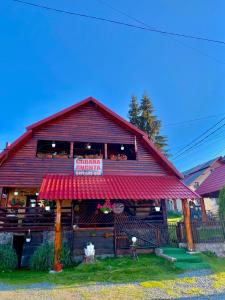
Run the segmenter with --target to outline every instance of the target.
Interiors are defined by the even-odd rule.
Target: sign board
[[[82,159],[76,158],[74,161],[74,174],[77,175],[94,175],[96,176],[103,175],[103,166],[102,159]]]

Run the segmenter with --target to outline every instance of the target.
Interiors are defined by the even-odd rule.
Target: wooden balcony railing
[[[47,211],[43,208],[38,207],[34,208],[16,207],[15,209],[14,207],[8,208],[4,207],[0,207],[0,232],[5,232],[14,231],[12,232],[21,231],[26,231],[30,229],[31,231],[46,230],[54,230],[55,214],[55,209],[51,209],[50,211]],[[71,225],[71,207],[62,207],[62,226],[66,227]]]

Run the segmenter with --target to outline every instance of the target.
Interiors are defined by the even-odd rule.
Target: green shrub
[[[32,270],[39,271],[44,271],[49,270],[52,268],[53,262],[53,253],[54,255],[53,249],[53,247],[54,246],[47,243],[38,247],[30,259],[30,267]]]
[[[46,243],[38,247],[32,256],[30,260],[30,267],[32,270],[39,271],[46,271],[52,269],[53,265],[54,253],[54,245],[52,244]],[[72,265],[72,262],[69,247],[67,245],[63,245],[61,249],[60,256],[60,260],[63,266],[64,267],[68,267]]]
[[[217,257],[215,253],[216,252],[208,251],[203,251],[202,253],[207,256],[210,257]]]
[[[8,271],[16,269],[16,268],[18,265],[18,260],[17,255],[14,249],[9,245],[0,245],[0,271]]]
[[[220,190],[219,197],[219,215],[222,220],[225,220],[225,185],[221,191]]]
[[[179,212],[175,211],[168,211],[167,213],[167,217],[170,218],[178,218],[182,216],[183,215]]]
[[[71,257],[71,252],[69,246],[67,244],[63,244],[63,247],[61,248],[60,257],[61,262],[63,266],[64,267],[68,267],[72,266],[73,263]]]

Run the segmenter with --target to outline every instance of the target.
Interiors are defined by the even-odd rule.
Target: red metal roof
[[[55,200],[74,199],[82,200],[89,199],[107,199],[105,198],[114,199],[129,200],[170,199],[186,199],[184,198],[194,199],[199,198],[198,194],[192,191],[180,181],[180,180],[173,176],[117,176],[113,175],[95,176],[81,176],[65,175],[49,174],[44,177],[39,194],[39,199]]]
[[[0,154],[0,161],[18,147],[24,143],[27,139],[27,137],[31,136],[33,131],[37,129],[41,126],[45,125],[49,122],[61,117],[70,112],[81,107],[82,106],[90,102],[94,103],[95,105],[110,116],[122,126],[125,126],[129,130],[136,134],[142,138],[142,140],[155,157],[161,162],[163,166],[169,170],[179,178],[183,178],[183,176],[175,167],[160,151],[148,137],[145,132],[144,132],[124,119],[97,100],[92,97],[88,97],[82,101],[63,110],[27,127],[27,132],[16,140],[7,150],[3,150]]]
[[[219,191],[225,186],[225,164],[213,170],[212,172],[200,186],[197,190],[198,193],[202,196],[206,196]]]

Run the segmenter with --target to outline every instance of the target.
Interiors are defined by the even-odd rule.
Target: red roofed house
[[[195,199],[199,197],[196,193],[192,191],[181,182],[181,175],[162,153],[157,150],[146,134],[113,112],[95,99],[91,97],[79,103],[28,127],[25,133],[0,154],[0,186],[1,190],[0,217],[0,242],[12,242],[24,266],[37,245],[47,241],[54,241],[54,269],[60,269],[59,254],[62,239],[70,244],[71,250],[75,257],[82,256],[84,247],[87,242],[93,242],[97,255],[113,255],[117,253],[124,253],[129,250],[132,236],[137,236],[139,248],[152,249],[166,243],[167,239],[166,221],[166,199],[182,199],[188,245],[188,250],[193,250],[193,243],[190,225],[190,214],[186,199]],[[31,239],[30,243],[25,241],[28,234]]]
[[[211,173],[206,179],[200,186],[197,190],[197,191],[202,197],[207,198],[205,197],[210,198],[217,199],[219,195],[220,191],[225,185],[225,164],[224,164],[219,167],[213,170],[212,171]]]
[[[216,158],[201,164],[183,173],[184,177],[183,181],[190,189],[194,191],[199,190],[199,189],[202,185],[204,186],[207,179],[212,173],[216,169],[221,166],[224,165],[225,161],[224,161],[223,157],[216,157]],[[217,197],[212,197],[212,194],[210,197],[204,196],[204,201],[206,210],[216,214],[218,211]]]

